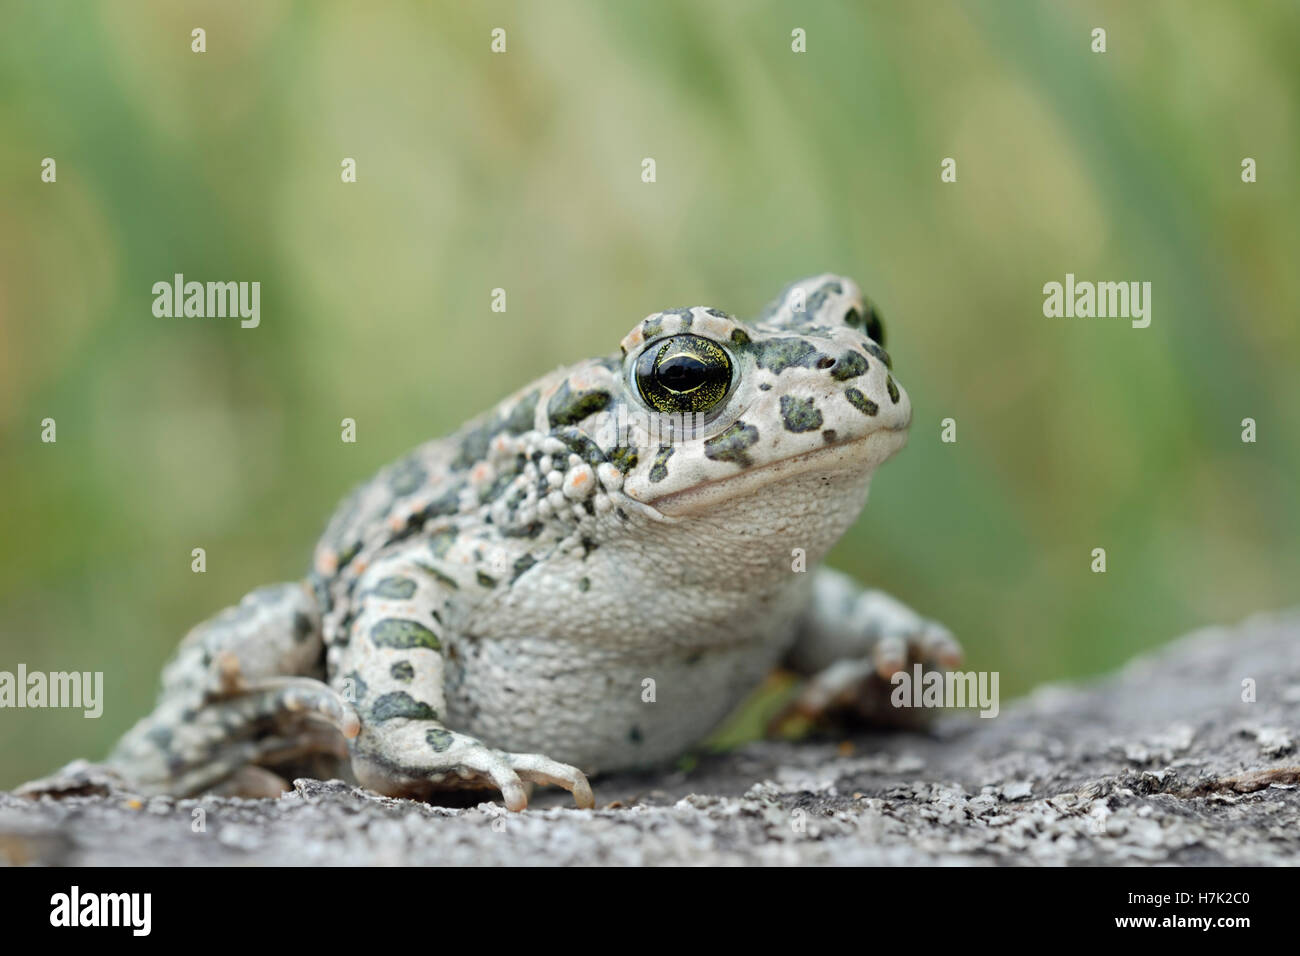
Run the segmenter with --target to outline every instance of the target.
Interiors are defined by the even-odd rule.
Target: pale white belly
[[[742,645],[666,655],[659,649],[597,651],[587,644],[549,638],[488,639],[458,644],[447,682],[448,725],[506,751],[541,753],[590,773],[647,767],[671,761],[716,728],[759,683],[787,649],[790,627],[782,627]]]

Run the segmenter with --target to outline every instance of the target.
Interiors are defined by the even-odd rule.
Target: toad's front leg
[[[925,719],[925,714],[912,711],[901,713],[891,705],[892,677],[914,661],[933,668],[956,668],[962,659],[961,647],[944,626],[924,618],[883,591],[863,589],[848,576],[822,567],[813,580],[813,597],[787,662],[792,669],[810,677],[795,700],[771,721],[770,732],[787,730],[798,720],[815,720],[850,713],[870,723],[909,725]]]
[[[267,586],[250,593],[239,603],[192,629],[164,670],[160,698],[154,711],[135,725],[115,747],[106,764],[139,792],[187,796],[211,790],[249,796],[276,795],[288,785],[278,773],[302,761],[324,756],[329,766],[346,753],[344,739],[358,732],[359,724],[353,708],[320,680],[321,635],[318,609],[312,593],[301,582]]]
[[[528,805],[524,782],[558,785],[570,791],[579,807],[592,808],[595,799],[583,771],[540,755],[504,752],[445,726],[445,644],[440,612],[452,590],[426,563],[428,554],[398,553],[378,558],[357,582],[356,610],[344,643],[336,644],[329,652],[330,683],[342,695],[355,703],[362,729],[350,745],[353,770],[359,783],[385,795],[425,797],[438,790],[494,788],[500,791],[509,810],[520,811]]]

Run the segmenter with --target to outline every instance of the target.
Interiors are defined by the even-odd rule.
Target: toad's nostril
[[[817,361],[817,368],[824,370],[832,367],[836,364],[836,360],[830,356],[826,356]]]
[[[867,373],[869,366],[868,360],[855,350],[847,350],[837,359],[829,363],[819,363],[819,367],[829,370],[831,377],[838,381],[845,381],[856,378]]]

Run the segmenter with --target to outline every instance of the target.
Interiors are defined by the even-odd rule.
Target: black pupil
[[[709,377],[708,367],[696,357],[684,354],[677,354],[661,361],[657,367],[657,376],[661,384],[671,391],[679,393],[692,391],[705,383]]]

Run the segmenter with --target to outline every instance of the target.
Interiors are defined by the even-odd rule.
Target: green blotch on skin
[[[531,554],[525,554],[516,560],[513,565],[513,574],[512,581],[515,580],[537,563],[536,558]]]
[[[609,461],[615,465],[621,473],[626,474],[634,468],[638,461],[638,455],[635,448],[620,446],[612,450],[609,455]]]
[[[593,440],[575,428],[568,428],[552,436],[563,443],[568,449],[593,468],[606,460],[606,456]]]
[[[459,585],[455,580],[433,566],[426,563],[417,563],[417,566],[427,573],[442,585],[453,590],[459,590]]]
[[[887,376],[886,384],[888,393],[893,403],[896,404],[899,402],[900,395],[898,387],[892,378],[892,376]]]
[[[854,388],[847,388],[844,393],[847,400],[852,405],[864,414],[868,416],[875,416],[878,412],[878,406],[874,401],[867,399],[862,392]]]
[[[661,316],[653,316],[644,320],[641,327],[643,336],[646,341],[649,341],[659,334],[662,329],[662,323],[663,321]]]
[[[438,720],[438,713],[428,704],[417,700],[403,690],[384,694],[377,698],[369,711],[372,721],[381,722],[398,718]]]
[[[860,376],[868,371],[868,364],[864,356],[857,352],[851,350],[844,353],[837,362],[832,372],[832,377],[838,381],[845,381]]]
[[[441,650],[441,644],[437,636],[428,628],[414,621],[396,618],[387,618],[375,624],[370,631],[371,642],[374,646],[400,649],[423,648],[437,651]]]
[[[751,339],[743,329],[735,329],[731,334],[731,339],[732,343],[738,346],[746,346],[751,343]]]
[[[594,389],[575,393],[570,388],[566,380],[549,401],[547,411],[551,428],[575,425],[588,417],[605,409],[611,401],[610,393],[602,389]]]
[[[746,450],[758,442],[759,434],[755,427],[738,420],[723,432],[704,443],[705,456],[712,460],[732,462],[744,468],[750,467],[753,462]]]
[[[784,426],[787,431],[798,433],[820,429],[823,423],[823,417],[812,398],[803,399],[789,395],[782,395],[780,399],[780,409]]]
[[[429,545],[430,549],[435,556],[439,558],[445,557],[458,538],[458,533],[454,531],[445,531],[432,535],[429,539]]]
[[[868,342],[863,346],[865,350],[883,363],[888,368],[892,368],[892,360],[888,353],[880,346],[875,342]]]
[[[301,612],[295,612],[293,623],[293,639],[295,643],[301,643],[309,639],[315,630],[314,626],[310,618],[305,614]]]
[[[480,504],[496,501],[515,481],[519,472],[515,471],[504,471],[498,474],[490,485],[481,492],[479,496]]]
[[[661,446],[658,450],[648,478],[651,483],[656,483],[665,479],[668,475],[667,463],[675,451],[675,446]]]
[[[843,289],[841,282],[831,280],[816,289],[806,300],[804,315],[804,321],[812,321],[821,318],[824,304],[831,294],[842,295]],[[796,318],[800,317],[796,314]]]
[[[486,457],[492,439],[503,432],[512,435],[524,433],[533,429],[536,410],[540,394],[539,390],[534,390],[505,412],[501,418],[480,424],[462,434],[457,456],[450,465],[451,469],[462,470],[469,468]]]
[[[540,536],[545,528],[544,524],[539,521],[533,521],[526,525],[503,528],[500,533],[505,537],[516,538],[525,538],[534,539]]]
[[[678,317],[680,321],[680,328],[683,332],[687,331],[692,327],[694,319],[694,314],[691,308],[674,309],[664,310],[663,315],[674,315]]]
[[[390,669],[390,673],[393,678],[401,682],[410,682],[414,677],[414,668],[409,661],[398,661],[393,664]]]
[[[426,741],[435,752],[444,752],[450,748],[454,741],[454,736],[451,732],[441,729],[431,729],[426,732]]]
[[[589,578],[584,577],[579,580],[578,585],[579,591],[584,593],[590,590],[591,583]]]
[[[463,470],[469,468],[486,457],[489,446],[493,433],[491,424],[475,426],[461,437],[458,453],[451,463],[450,468],[457,470]]]
[[[427,480],[427,472],[418,462],[412,459],[407,459],[398,463],[392,470],[388,479],[389,488],[395,496],[402,496],[410,494],[420,488]]]
[[[516,404],[507,414],[500,423],[500,430],[512,435],[522,434],[533,429],[534,425],[536,409],[540,394],[539,390],[533,390]]]
[[[390,576],[381,580],[374,586],[372,593],[379,597],[398,600],[407,600],[413,596],[418,584],[412,579],[400,576]]]
[[[498,582],[495,579],[479,570],[476,574],[476,579],[479,585],[485,588],[494,588]]]
[[[460,509],[460,493],[465,484],[461,481],[449,489],[418,512],[409,518],[407,528],[412,529],[418,529],[427,521],[435,517],[446,516],[457,514]]]
[[[796,367],[813,368],[822,359],[827,357],[810,342],[802,338],[778,338],[763,339],[751,345],[750,349],[754,354],[756,363],[759,367],[778,375],[786,369]]]

